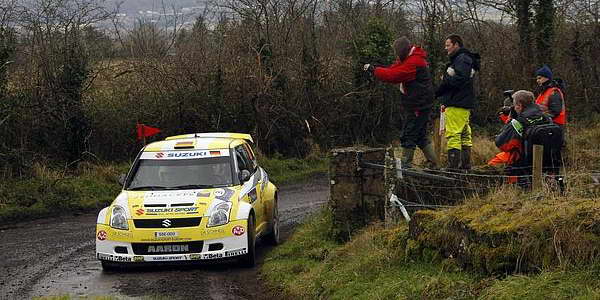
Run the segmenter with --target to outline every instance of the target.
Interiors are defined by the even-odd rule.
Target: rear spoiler
[[[192,138],[222,138],[241,139],[249,141],[253,143],[253,140],[250,134],[236,133],[213,132],[215,133],[199,133],[180,135],[167,137],[165,140],[187,139]]]

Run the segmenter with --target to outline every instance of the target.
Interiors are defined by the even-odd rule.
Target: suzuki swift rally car
[[[267,173],[258,165],[251,146],[252,138],[248,134],[225,133],[202,133],[169,137],[165,140],[150,144],[141,150],[124,180],[123,189],[110,206],[101,210],[97,218],[96,239],[96,255],[105,269],[142,263],[207,260],[226,258],[238,258],[245,266],[253,266],[255,262],[255,241],[260,237],[274,245],[279,242],[279,229],[277,205],[277,189],[269,180]]]

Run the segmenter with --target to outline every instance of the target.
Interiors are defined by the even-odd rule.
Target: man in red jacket
[[[402,163],[404,168],[411,168],[416,146],[422,150],[431,168],[437,168],[439,164],[427,132],[434,99],[434,94],[430,70],[428,65],[426,52],[418,46],[412,45],[406,37],[401,37],[394,41],[393,48],[397,60],[391,65],[386,67],[376,67],[370,64],[364,65],[364,70],[373,74],[375,78],[387,83],[398,84],[402,94],[400,103],[402,107],[404,123],[400,140],[402,149]]]

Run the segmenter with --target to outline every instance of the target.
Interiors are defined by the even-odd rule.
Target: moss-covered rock
[[[421,211],[416,213],[410,223],[410,252],[421,248],[421,254],[431,258],[422,249],[436,249],[443,257],[455,259],[461,267],[491,274],[509,274],[515,272],[529,272],[561,265],[583,265],[593,262],[600,254],[600,226],[597,221],[600,217],[600,203],[592,199],[569,199],[549,194],[534,194],[522,192],[508,187],[502,189],[483,198],[475,198],[468,200],[462,205],[441,211]]]

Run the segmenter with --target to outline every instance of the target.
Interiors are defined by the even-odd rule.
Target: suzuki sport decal
[[[192,159],[209,158],[218,157],[229,156],[229,150],[224,150],[216,149],[214,150],[203,150],[181,151],[173,151],[151,152],[146,152],[142,153],[140,159],[159,160],[167,160],[188,159]]]

